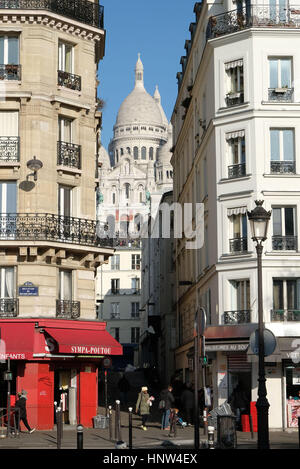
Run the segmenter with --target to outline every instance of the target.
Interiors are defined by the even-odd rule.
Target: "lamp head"
[[[264,201],[259,200],[261,201],[255,200],[256,206],[251,212],[247,211],[248,218],[250,223],[252,235],[253,240],[259,243],[267,239],[267,235],[268,227],[271,215],[271,211],[267,212],[262,206]]]

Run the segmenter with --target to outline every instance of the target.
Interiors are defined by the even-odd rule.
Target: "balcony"
[[[229,166],[228,167],[228,179],[233,179],[245,176],[246,174],[246,164],[244,163],[239,163],[241,164],[236,164]]]
[[[17,317],[19,313],[19,300],[16,298],[0,298],[0,317],[4,318]]]
[[[247,238],[248,237],[241,237],[239,238],[234,238],[229,240],[230,248],[230,253],[237,254],[235,253],[247,252],[248,247]]]
[[[97,28],[104,29],[104,24],[103,18],[104,16],[104,7],[102,6],[87,0],[0,0],[0,9],[23,10],[45,10],[56,14],[61,15]]]
[[[286,102],[293,102],[293,91],[295,91],[291,88],[269,88],[268,91],[268,101],[275,102],[285,103]]]
[[[227,107],[232,107],[244,103],[244,95],[243,91],[238,91],[240,92],[231,92],[226,95],[226,103]]]
[[[50,214],[34,214],[28,213],[26,214],[0,214],[0,241],[4,240],[15,241],[47,241],[68,243],[96,247],[100,247],[111,248],[114,240],[108,237],[105,231],[100,224],[93,220]]]
[[[69,89],[77,91],[81,91],[81,77],[77,75],[67,72],[58,70],[58,85]]]
[[[11,136],[12,137],[8,137],[4,136],[6,137],[0,137],[0,163],[17,162],[21,161],[20,160],[20,138]]]
[[[296,251],[297,249],[297,237],[295,236],[277,236],[277,235],[272,237],[272,247],[273,251],[291,251],[289,250]]]
[[[61,141],[57,141],[57,164],[60,165],[76,169],[81,169],[81,146],[71,143]]]
[[[271,322],[291,322],[300,321],[300,310],[295,309],[289,309],[287,310],[281,309],[279,310],[271,310]]]
[[[271,174],[295,174],[296,172],[296,166],[295,161],[271,161]]]
[[[257,28],[300,28],[300,6],[295,6],[283,7],[280,5],[253,5],[230,11],[210,17],[207,28],[206,35],[207,40],[234,33],[254,27]]]
[[[68,319],[76,319],[80,317],[80,302],[78,301],[64,300],[56,300],[56,316],[57,318]]]
[[[236,310],[234,311],[225,311],[224,314],[224,324],[229,325],[243,324],[250,323],[251,321],[251,310]]]
[[[4,80],[13,81],[11,80],[17,81],[21,81],[21,65],[9,64],[0,64],[0,80]],[[0,0],[0,10],[1,8],[1,4],[2,2]]]

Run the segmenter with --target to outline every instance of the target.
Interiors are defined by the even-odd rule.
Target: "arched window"
[[[144,199],[144,189],[143,185],[139,185],[138,188],[138,199],[139,203],[142,203]]]
[[[166,174],[167,179],[169,179],[169,171],[167,169]]]
[[[116,204],[116,186],[112,186],[112,204]]]
[[[131,154],[131,151],[130,147],[126,147],[126,150],[128,154]]]
[[[153,147],[150,147],[149,150],[149,159],[152,160],[153,160]]]
[[[138,147],[135,146],[133,149],[134,155],[134,159],[138,159],[139,155],[139,152]]]
[[[118,163],[119,159],[118,149],[117,151],[116,149],[115,155],[116,163]]]
[[[146,147],[142,147],[141,152],[141,159],[146,160]]]
[[[125,198],[128,199],[130,198],[130,185],[129,183],[125,183],[124,187],[125,191]]]
[[[124,151],[122,147],[120,150],[120,155],[123,155],[124,153]]]

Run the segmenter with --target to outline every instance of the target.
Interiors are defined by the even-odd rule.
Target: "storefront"
[[[97,414],[98,400],[98,369],[104,356],[122,355],[122,347],[105,329],[105,323],[90,321],[79,321],[36,318],[38,319],[6,319],[0,321],[1,342],[0,355],[0,372],[7,370],[7,362],[9,358],[13,377],[11,385],[12,403],[17,392],[24,389],[28,392],[27,409],[29,424],[39,429],[52,429],[55,422],[54,402],[62,403],[65,424],[76,424],[80,423],[86,427],[93,427],[93,417]],[[6,384],[2,382],[0,392],[1,406],[6,406]]]

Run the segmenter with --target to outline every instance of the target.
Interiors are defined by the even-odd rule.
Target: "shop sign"
[[[86,346],[71,346],[71,353],[87,354],[98,355],[111,355],[111,348],[106,347]]]
[[[205,345],[206,351],[243,351],[247,350],[248,346],[248,344],[214,344],[208,345],[206,341],[206,347]]]
[[[29,282],[26,282],[18,288],[18,295],[21,296],[39,296],[39,288],[33,284],[34,283],[27,281]]]
[[[293,375],[292,379],[293,385],[300,385],[300,368],[294,368],[293,371]]]

